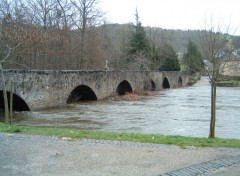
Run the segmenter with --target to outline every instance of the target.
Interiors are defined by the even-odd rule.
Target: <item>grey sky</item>
[[[134,22],[134,17],[135,9],[138,8],[140,19],[143,25],[146,26],[158,27],[172,29],[203,29],[204,27],[205,21],[210,21],[210,19],[213,19],[214,23],[219,24],[222,26],[230,25],[234,29],[238,28],[240,24],[240,1],[236,0],[101,0],[100,4],[103,11],[107,12],[106,16],[109,21],[113,23],[123,23]],[[240,30],[239,30],[234,34],[240,34]]]

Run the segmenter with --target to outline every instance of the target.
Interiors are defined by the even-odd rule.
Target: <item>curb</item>
[[[227,158],[214,160],[197,165],[195,165],[188,167],[180,169],[173,171],[160,175],[158,176],[197,176],[209,174],[218,170],[222,169],[239,164],[240,164],[240,155],[236,156],[228,157]]]

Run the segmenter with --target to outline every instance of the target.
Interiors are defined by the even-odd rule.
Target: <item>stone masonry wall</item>
[[[14,93],[23,99],[28,105],[31,110],[41,109],[46,108],[66,105],[67,100],[70,94],[77,86],[81,85],[85,85],[91,88],[96,95],[98,99],[104,99],[112,95],[116,94],[117,87],[121,82],[125,80],[129,82],[133,90],[133,91],[142,90],[144,89],[144,83],[149,80],[153,81],[156,86],[156,90],[158,91],[162,90],[162,83],[165,76],[169,81],[171,88],[177,88],[178,84],[179,76],[182,80],[183,86],[186,86],[188,82],[188,75],[180,72],[171,72],[131,71],[72,71],[68,70],[64,71],[47,71],[25,70],[5,70],[4,73],[6,81],[7,89],[9,92],[10,88],[10,80],[13,79],[15,86]],[[2,89],[0,84],[1,91]]]

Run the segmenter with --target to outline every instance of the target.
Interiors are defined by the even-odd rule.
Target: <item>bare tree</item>
[[[97,7],[99,2],[98,0],[76,0],[78,1],[71,0],[72,3],[76,8],[75,16],[74,21],[75,26],[81,31],[81,38],[83,42],[84,40],[85,34],[88,27],[95,26],[99,23],[99,20],[102,16],[103,15],[101,11],[99,11]]]
[[[5,123],[9,124],[9,118],[10,114],[9,111],[8,98],[7,94],[6,85],[3,69],[3,64],[7,62],[10,58],[12,53],[15,48],[11,48],[8,46],[4,47],[1,47],[0,56],[0,75],[1,81],[3,92],[4,102],[5,118]],[[19,45],[15,46],[18,47],[18,46]]]
[[[74,23],[80,32],[80,46],[81,55],[79,59],[80,68],[84,68],[82,67],[88,68],[89,62],[93,62],[91,60],[93,59],[89,58],[89,54],[90,55],[89,51],[94,52],[98,50],[98,48],[93,47],[97,45],[91,45],[93,40],[94,39],[99,40],[99,38],[94,30],[97,30],[93,27],[95,27],[102,23],[102,19],[103,13],[98,9],[98,5],[99,1],[97,0],[80,0],[74,1],[76,0],[71,0],[72,4],[74,5],[76,9],[75,11],[75,15],[73,18]],[[93,48],[89,48],[90,45]],[[88,36],[89,37],[91,38],[89,40]]]
[[[132,55],[133,60],[132,63],[129,63],[129,69],[133,69],[143,71],[143,70],[147,71],[145,70],[150,70],[150,61],[146,55],[143,51],[140,51],[136,52],[136,53]]]
[[[33,22],[36,26],[37,25],[43,26],[43,29],[46,30],[49,28],[51,28],[53,26],[53,22],[52,19],[56,17],[53,15],[56,15],[53,9],[54,9],[56,2],[57,1],[51,0],[28,0],[26,5],[27,5],[29,16],[30,19],[31,17]]]
[[[165,48],[165,44],[167,43],[167,35],[166,30],[161,30],[158,28],[147,28],[148,30],[147,32],[150,46],[151,64],[151,69],[155,70],[159,69],[160,65],[162,61],[162,58],[160,56],[161,54],[159,53],[164,53],[163,49]]]
[[[8,100],[6,88],[5,79],[3,71],[2,63],[6,62],[9,58],[11,53],[11,49],[9,48],[7,53],[5,57],[1,58],[0,65],[0,72],[2,87],[3,91],[4,103],[5,110],[4,108],[5,112],[5,123],[9,123],[9,113]],[[2,52],[1,55],[3,54]]]
[[[147,29],[147,33],[149,40],[150,45],[153,46],[157,46],[161,47],[166,41],[167,43],[167,37],[168,35],[166,29],[162,29],[154,27],[148,27]]]
[[[25,22],[26,18],[24,9],[22,8],[24,3],[23,2],[22,0],[2,0],[0,4],[0,19],[10,21],[14,21],[19,23],[24,22]]]
[[[115,69],[120,69],[120,70],[124,69],[128,69],[128,59],[129,43],[130,37],[132,33],[131,34],[131,29],[130,25],[123,25],[120,30],[118,34],[120,36],[116,43],[114,44],[117,45],[109,50],[113,50],[113,48],[116,48],[116,50],[112,58],[116,58],[114,59],[116,60],[112,61],[114,64],[112,64]],[[113,34],[113,37],[117,36],[115,35],[117,34]],[[114,40],[115,39],[111,40],[114,41]]]
[[[202,48],[202,53],[205,60],[208,64],[205,65],[205,70],[208,75],[210,81],[211,87],[211,118],[210,125],[209,138],[214,138],[215,136],[216,111],[216,98],[217,94],[216,87],[216,83],[220,78],[223,72],[227,62],[231,59],[233,48],[233,46],[230,41],[231,41],[231,36],[228,34],[230,30],[230,26],[228,26],[224,28],[220,25],[214,26],[213,21],[212,22],[211,20],[210,25],[205,24],[205,29],[201,31],[200,40],[201,40]]]
[[[17,48],[18,52],[5,66],[5,68],[17,68],[16,63],[30,67],[33,69],[80,69],[78,68],[93,69],[99,68],[104,64],[101,39],[98,26],[101,22],[101,18],[102,14],[99,10],[98,6],[98,0],[78,0],[74,1],[64,0],[2,0],[0,6],[1,44],[2,45],[8,44],[13,47],[19,42],[23,44]]]
[[[73,23],[72,18],[74,14],[73,11],[73,7],[71,3],[67,0],[56,0],[56,15],[58,23],[56,24],[58,24],[58,28],[69,29],[73,26]]]

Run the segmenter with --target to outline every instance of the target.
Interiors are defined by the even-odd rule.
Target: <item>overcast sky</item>
[[[140,20],[144,26],[148,26],[165,28],[170,29],[181,29],[185,30],[190,29],[204,29],[204,25],[207,18],[209,22],[211,17],[215,23],[223,25],[232,25],[230,26],[235,29],[240,27],[240,0],[101,0],[100,4],[102,9],[106,14],[107,19],[112,23],[122,23],[135,22],[134,14],[137,7],[140,18]],[[240,35],[240,30],[239,30],[234,34]]]

